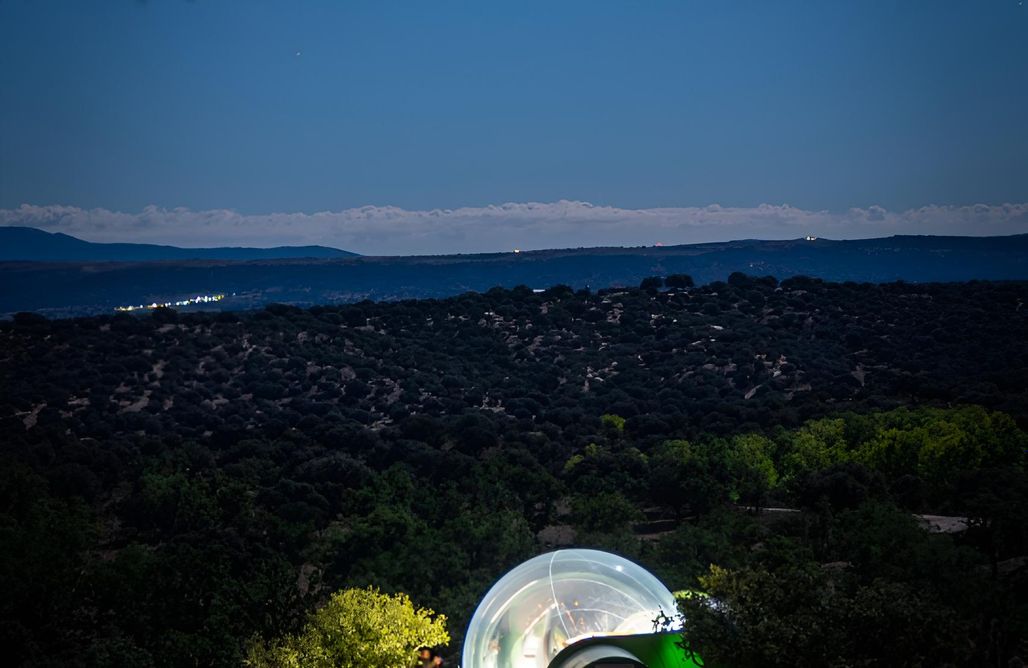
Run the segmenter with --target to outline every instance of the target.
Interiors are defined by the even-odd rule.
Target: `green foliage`
[[[0,458],[0,592],[0,619],[6,620],[0,632],[0,648],[8,661],[15,665],[46,662],[48,656],[58,655],[74,645],[65,625],[82,613],[76,609],[78,601],[68,593],[75,591],[84,560],[84,553],[95,541],[96,529],[87,507],[77,499],[65,500],[50,496],[45,482],[22,465]]]
[[[935,485],[951,484],[961,472],[985,467],[1022,464],[1028,447],[1028,438],[1007,415],[988,411],[978,406],[967,406],[951,411],[929,409],[916,412],[898,411],[878,419],[877,432],[870,438],[856,445],[857,457],[874,468],[893,475],[912,473]]]
[[[656,575],[674,589],[696,587],[700,576],[705,575],[712,563],[727,567],[735,567],[745,564],[752,556],[751,546],[761,539],[761,529],[751,517],[722,508],[702,517],[695,522],[683,524],[661,538],[648,554]]]
[[[152,472],[144,475],[140,482],[140,506],[137,510],[141,522],[150,523],[154,526],[170,532],[202,527],[214,521],[217,515],[216,507],[205,482],[191,477],[182,472],[167,474]]]
[[[310,615],[300,632],[269,643],[257,640],[250,645],[245,663],[256,668],[409,668],[419,647],[445,645],[450,639],[445,627],[446,617],[424,608],[416,608],[406,594],[386,595],[373,588],[344,590],[333,594],[327,603]]]
[[[831,466],[847,459],[849,455],[844,430],[845,424],[842,419],[822,419],[808,422],[798,429],[782,437],[784,454],[782,461],[782,467],[786,481],[793,481],[808,473]]]
[[[639,520],[642,515],[637,506],[616,491],[600,491],[595,493],[572,496],[572,515],[578,528],[587,532],[614,532],[627,530],[631,522]]]
[[[735,482],[736,491],[741,499],[753,505],[758,511],[770,492],[778,483],[778,472],[773,459],[775,445],[770,439],[758,434],[746,434],[734,437],[727,446],[728,467]]]
[[[650,480],[653,498],[660,499],[674,510],[676,515],[681,516],[686,512],[705,513],[723,504],[728,498],[724,452],[719,449],[716,442],[709,442],[699,445],[680,439],[673,439],[660,445],[650,460]]]
[[[611,429],[620,434],[624,433],[626,421],[623,417],[615,414],[605,414],[601,416],[601,422],[603,426]]]
[[[961,495],[961,505],[968,519],[971,535],[980,539],[984,552],[988,555],[993,576],[998,574],[998,563],[1001,558],[1022,551],[1028,542],[1028,527],[1025,522],[1028,512],[1028,475],[1025,471],[1008,467],[1000,469],[982,469],[963,473],[955,487]]]
[[[948,609],[907,585],[879,580],[857,586],[835,577],[815,564],[801,564],[775,574],[759,567],[731,571],[714,566],[699,582],[710,598],[686,598],[681,603],[687,623],[684,634],[686,645],[714,664],[745,668],[767,666],[965,665],[970,658],[971,639],[967,627]]]

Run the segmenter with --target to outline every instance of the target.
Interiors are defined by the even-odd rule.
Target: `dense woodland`
[[[687,276],[648,279],[638,288],[599,291],[498,289],[446,299],[193,314],[171,312],[56,320],[24,313],[0,325],[0,647],[12,666],[240,666],[254,645],[300,631],[306,617],[342,588],[373,586],[446,614],[451,641],[443,653],[456,658],[465,624],[490,583],[524,558],[562,545],[588,546],[620,552],[650,569],[674,590],[701,590],[712,596],[685,597],[686,647],[727,665],[1004,665],[1028,652],[1028,480],[1024,468],[1028,445],[1028,283],[892,284],[829,283],[802,277],[784,281],[737,275],[697,288]],[[919,513],[967,517],[967,529],[951,533],[928,531]]]

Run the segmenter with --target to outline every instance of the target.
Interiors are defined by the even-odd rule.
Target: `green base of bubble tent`
[[[628,636],[598,637],[580,641],[564,649],[549,663],[548,668],[585,668],[593,666],[615,668],[637,668],[641,666],[648,668],[704,668],[705,664],[698,658],[689,658],[681,646],[681,635],[677,633],[658,633]]]

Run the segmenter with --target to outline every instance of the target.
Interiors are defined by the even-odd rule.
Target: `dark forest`
[[[374,586],[445,614],[452,639],[444,654],[457,656],[464,627],[479,598],[502,572],[533,554],[570,545],[613,550],[641,563],[675,590],[703,590],[726,607],[684,597],[687,646],[733,666],[810,665],[1003,665],[1028,649],[1028,477],[1024,471],[1028,443],[1028,283],[859,284],[737,275],[697,288],[687,275],[645,279],[638,288],[600,290],[501,288],[444,299],[301,308],[277,304],[250,312],[124,314],[53,321],[25,312],[0,325],[0,649],[13,666],[238,666],[254,644],[297,632],[310,612],[340,588]]]

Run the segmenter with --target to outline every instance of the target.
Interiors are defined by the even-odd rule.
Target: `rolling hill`
[[[29,227],[0,227],[0,261],[82,261],[86,262],[192,260],[248,260],[294,258],[335,258],[356,256],[355,253],[322,246],[292,246],[265,248],[236,247],[186,248],[164,245],[125,243],[97,243],[85,241],[62,233],[52,233]]]
[[[0,262],[0,314],[31,310],[56,317],[108,312],[120,305],[171,301],[194,295],[223,294],[227,297],[217,305],[223,309],[255,308],[274,301],[299,305],[421,298],[440,298],[466,292],[521,285],[539,289],[558,284],[591,289],[637,285],[644,277],[689,274],[699,285],[726,279],[733,272],[780,278],[805,275],[829,280],[880,283],[901,280],[911,282],[948,282],[974,280],[1012,280],[1028,278],[1028,234],[1003,237],[951,237],[909,236],[839,241],[825,239],[774,241],[749,240],[664,247],[565,249],[528,252],[438,256],[164,260],[160,261]]]

